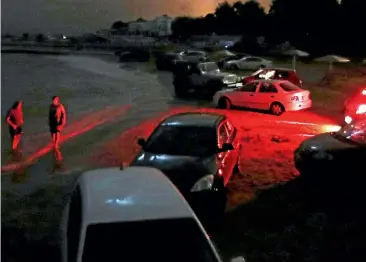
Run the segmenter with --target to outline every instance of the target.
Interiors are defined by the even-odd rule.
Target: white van
[[[62,241],[62,262],[101,262],[108,261],[145,262],[149,261],[172,262],[221,262],[218,254],[198,219],[188,204],[168,178],[157,169],[144,167],[130,167],[123,170],[119,168],[109,168],[90,171],[83,173],[79,179],[65,210],[61,225]],[[245,261],[241,258],[236,258],[235,261]]]

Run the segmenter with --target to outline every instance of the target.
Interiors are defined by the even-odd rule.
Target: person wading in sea
[[[19,101],[14,102],[13,106],[10,108],[7,114],[6,120],[8,125],[9,125],[9,130],[12,141],[12,152],[14,153],[17,151],[21,138],[22,133],[23,135],[22,127],[24,123],[23,114],[23,107],[22,109],[23,102],[19,100]]]
[[[53,98],[52,96],[52,104],[50,105],[49,114],[49,127],[51,135],[53,145],[55,153],[55,157],[57,162],[61,162],[62,160],[61,152],[59,150],[59,144],[61,136],[61,132],[63,129],[66,123],[66,111],[64,107],[60,102],[60,98],[58,96],[54,96]]]

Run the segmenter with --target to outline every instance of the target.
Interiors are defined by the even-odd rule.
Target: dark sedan
[[[173,71],[176,61],[182,60],[183,59],[182,56],[177,53],[163,53],[165,54],[160,54],[156,56],[155,65],[156,63],[156,68],[159,70],[164,70]]]
[[[337,132],[320,134],[306,140],[298,147],[294,154],[296,168],[299,170],[304,177],[319,179],[326,178],[326,181],[334,180],[340,177],[342,182],[348,181],[351,175],[353,183],[355,178],[365,178],[366,172],[365,166],[366,156],[366,120],[360,120],[362,121],[357,121],[352,124],[346,124]]]
[[[198,213],[210,214],[223,211],[226,205],[226,187],[232,174],[238,170],[238,162],[240,146],[237,130],[225,116],[217,114],[192,112],[193,113],[182,113],[171,116],[162,121],[147,140],[139,139],[138,144],[143,148],[131,164],[133,166],[148,166],[157,168],[164,172],[177,187],[189,202],[194,210]]]

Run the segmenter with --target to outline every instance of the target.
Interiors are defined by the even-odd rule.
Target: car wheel
[[[260,65],[259,69],[263,69],[267,67],[264,65]]]
[[[282,115],[285,110],[284,106],[281,104],[276,102],[272,104],[270,108],[270,112],[274,115],[278,116]]]
[[[175,84],[174,87],[176,97],[181,98],[182,98],[186,97],[188,93],[188,89],[182,84]]]
[[[218,108],[223,109],[231,109],[232,105],[230,99],[226,97],[222,97],[224,98],[220,98],[218,102]]]
[[[233,64],[228,67],[232,70],[238,70],[239,69],[237,65]]]

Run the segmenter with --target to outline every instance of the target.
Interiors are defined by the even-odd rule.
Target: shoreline
[[[16,46],[2,46],[1,49],[1,53],[4,54],[23,54],[46,55],[105,55],[109,56],[110,55],[115,56],[114,51],[109,51],[93,49],[84,49],[80,50],[70,49],[62,47],[36,47]]]

